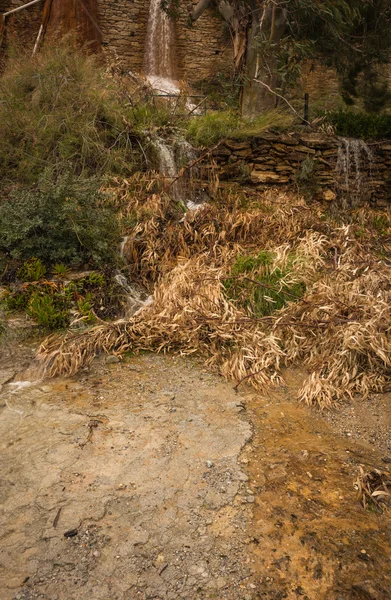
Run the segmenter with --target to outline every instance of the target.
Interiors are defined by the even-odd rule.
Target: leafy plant
[[[356,138],[360,138],[368,140],[387,139],[391,139],[391,115],[383,112],[379,113],[368,113],[349,109],[347,110],[340,109],[340,110],[326,113],[326,121],[333,126],[337,135]]]
[[[53,275],[59,278],[65,278],[70,272],[70,268],[63,264],[64,263],[58,263],[60,264],[55,264],[52,269],[52,271]]]
[[[32,282],[37,281],[44,277],[46,273],[46,267],[39,258],[32,258],[24,262],[23,266],[19,269],[17,273],[17,277],[22,281],[27,282]]]
[[[46,171],[41,177],[36,188],[28,190],[16,190],[0,204],[0,251],[12,258],[25,260],[33,256],[46,264],[62,262],[71,265],[79,265],[85,263],[91,263],[95,265],[114,264],[116,257],[115,251],[119,238],[119,225],[112,212],[102,206],[104,196],[99,191],[99,181],[70,173],[55,177],[52,172]]]
[[[43,294],[39,291],[36,291],[31,297],[28,305],[26,309],[26,313],[37,321],[39,325],[49,329],[56,329],[64,327],[69,323],[69,313],[67,309],[63,298],[59,295]]]

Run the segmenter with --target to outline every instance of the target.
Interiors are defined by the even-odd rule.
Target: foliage
[[[203,94],[207,97],[207,104],[209,108],[220,110],[237,110],[239,105],[239,99],[241,84],[240,78],[237,73],[221,72],[221,71],[206,79],[196,82],[195,86],[198,93]]]
[[[52,173],[46,171],[40,179],[36,188],[26,190],[18,188],[0,204],[0,251],[10,257],[25,260],[33,256],[46,264],[62,262],[68,265],[79,265],[85,263],[91,263],[97,265],[113,264],[115,260],[115,248],[119,238],[118,222],[112,212],[102,206],[104,197],[99,191],[99,182],[95,179],[91,179],[69,173],[54,177]]]
[[[74,281],[56,281],[42,280],[12,285],[5,295],[2,302],[7,311],[19,311],[24,310],[28,315],[36,320],[39,325],[49,329],[65,328],[70,324],[84,323],[89,324],[96,321],[95,311],[99,312],[100,318],[110,318],[120,312],[123,300],[120,289],[102,273],[92,272],[86,276]]]
[[[35,319],[40,326],[50,329],[56,329],[64,327],[68,324],[69,315],[66,309],[65,299],[59,294],[44,294],[40,291],[37,291],[32,294],[25,312],[31,317]]]
[[[125,102],[125,93],[118,81],[108,75],[95,57],[74,50],[73,39],[68,37],[55,45],[47,45],[33,57],[20,50],[12,49],[5,72],[0,80],[0,176],[3,182],[16,180],[20,183],[31,184],[48,164],[56,173],[71,169],[75,173],[88,175],[105,172],[127,174],[132,171],[140,156],[140,149],[133,131],[131,108]]]
[[[255,137],[270,129],[279,129],[287,127],[292,124],[292,116],[285,112],[276,110],[266,111],[254,119],[241,119],[233,113],[229,111],[211,112],[204,116],[192,119],[189,123],[187,132],[188,136],[195,145],[204,146],[210,146],[227,137],[231,138],[244,139],[250,137]]]
[[[328,66],[335,69],[340,79],[345,102],[352,104],[360,97],[364,99],[366,110],[376,112],[390,100],[386,78],[381,78],[381,67],[388,64],[391,41],[391,6],[388,0],[374,0],[370,2],[363,0],[326,0],[322,2],[315,0],[291,0],[287,5],[290,30],[289,39],[295,41],[297,49],[299,43],[305,42],[310,45],[308,53],[312,59],[316,58]],[[299,51],[296,63],[300,63],[302,59]]]
[[[65,278],[70,272],[70,268],[65,265],[66,264],[60,263],[59,264],[55,264],[52,268],[52,272],[53,276],[60,278]]]
[[[391,139],[391,115],[387,113],[383,112],[377,114],[373,113],[369,113],[351,110],[341,110],[326,113],[326,121],[333,126],[337,135],[356,138],[360,138],[368,140]]]
[[[36,258],[32,258],[26,261],[18,271],[17,274],[18,279],[29,282],[33,282],[43,278],[46,273],[46,268],[40,259]]]
[[[285,306],[290,301],[298,301],[304,294],[306,289],[303,282],[290,280],[291,270],[289,264],[283,269],[273,265],[275,258],[272,253],[263,250],[256,256],[238,256],[232,268],[231,273],[224,284],[228,298],[244,308],[251,314],[257,317],[269,315]]]

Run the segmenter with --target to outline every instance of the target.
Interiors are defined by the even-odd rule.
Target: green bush
[[[251,314],[257,317],[267,316],[284,307],[288,302],[300,299],[304,294],[306,289],[304,283],[300,282],[289,281],[290,270],[288,261],[287,269],[272,268],[274,255],[267,251],[262,251],[256,256],[238,256],[231,270],[231,277],[226,280],[224,285],[228,298],[237,303]]]
[[[119,227],[115,216],[107,209],[102,206],[104,198],[99,191],[99,182],[95,179],[91,179],[69,173],[56,178],[49,172],[42,176],[36,188],[25,190],[16,190],[5,200],[0,203],[0,252],[11,258],[25,260],[35,257],[46,264],[64,263],[68,265],[78,265],[89,263],[100,266],[111,265],[115,262],[115,252],[119,239]]]
[[[46,268],[40,259],[34,257],[24,262],[23,266],[18,270],[17,274],[17,278],[25,282],[33,282],[37,281],[45,276],[46,272]]]
[[[0,180],[32,184],[49,163],[58,173],[62,170],[64,163],[75,172],[89,175],[99,173],[130,173],[140,157],[140,149],[133,131],[131,106],[124,99],[120,84],[104,71],[97,58],[74,50],[72,38],[66,38],[63,42],[46,46],[34,57],[16,51],[7,62],[6,70],[0,80]]]
[[[386,113],[368,113],[350,110],[344,110],[340,110],[327,113],[325,120],[333,126],[337,135],[346,137],[359,138],[368,140],[391,139],[391,115]]]
[[[13,283],[7,291],[0,304],[8,311],[24,311],[31,317],[35,319],[40,326],[51,329],[57,329],[67,327],[71,322],[90,324],[96,321],[95,310],[99,313],[100,318],[112,318],[117,315],[123,306],[124,300],[123,290],[114,282],[101,273],[93,272],[87,276],[77,280],[68,282],[59,280],[54,281],[44,280],[20,284],[19,282]]]

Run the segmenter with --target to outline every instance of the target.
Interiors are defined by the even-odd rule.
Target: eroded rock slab
[[[101,360],[79,378],[41,382],[16,390],[5,385],[1,396],[8,400],[1,410],[1,519],[0,586],[2,599],[91,600],[206,598],[235,599],[251,597],[250,572],[244,557],[246,530],[251,504],[240,501],[247,479],[238,462],[239,453],[251,434],[250,425],[244,420],[239,396],[222,379],[203,372],[200,367],[184,359],[148,355],[133,359],[129,363],[108,365]]]

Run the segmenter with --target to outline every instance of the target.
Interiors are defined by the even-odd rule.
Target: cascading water
[[[171,142],[169,142],[160,137],[154,136],[151,141],[156,153],[160,174],[167,178],[170,183],[170,193],[175,199],[180,201],[185,205],[188,210],[197,210],[202,206],[204,199],[202,195],[203,190],[194,190],[191,182],[197,178],[197,168],[193,166],[188,168],[182,176],[176,180],[181,168],[187,165],[192,164],[197,157],[196,151],[192,145],[183,138],[178,138]]]
[[[147,305],[152,301],[152,297],[147,295],[147,293],[141,287],[129,282],[124,274],[119,271],[115,274],[114,279],[116,282],[122,289],[126,298],[125,312],[124,317],[129,317],[136,314],[145,306]],[[128,241],[128,236],[125,236],[122,240],[120,247],[120,257],[124,259],[124,254],[126,249],[126,245]]]
[[[176,80],[177,75],[176,68],[176,62],[175,47],[176,49],[174,22],[161,7],[161,0],[150,0],[146,40],[145,46],[144,69],[145,74],[154,89],[167,94],[179,94],[179,90]]]
[[[336,167],[336,171],[341,181],[341,186],[347,197],[354,202],[360,201],[369,191],[365,185],[372,176],[373,154],[371,150],[363,140],[350,138],[341,138],[339,143],[338,152],[338,157]],[[364,168],[364,160],[367,164]]]

